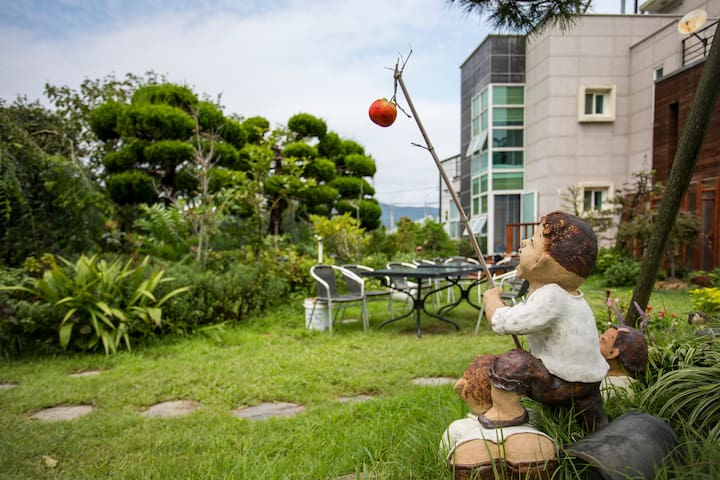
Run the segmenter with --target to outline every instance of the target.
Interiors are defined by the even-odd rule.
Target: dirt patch
[[[65,421],[74,419],[88,414],[93,411],[94,407],[90,405],[79,405],[77,406],[63,406],[47,408],[39,411],[30,416],[31,419],[50,422]]]
[[[236,417],[254,420],[259,420],[276,416],[291,416],[303,412],[306,408],[305,406],[288,402],[278,402],[274,403],[264,403],[250,407],[243,407],[232,411]]]
[[[675,290],[683,290],[689,288],[689,283],[680,279],[672,278],[665,280],[656,282],[654,286],[656,290],[668,291]]]
[[[170,417],[175,417],[189,414],[200,408],[200,403],[190,400],[176,400],[174,401],[168,401],[156,404],[141,413],[141,415],[149,418]]]
[[[455,384],[459,378],[443,377],[419,377],[413,379],[412,383],[423,386],[436,386],[440,385]]]

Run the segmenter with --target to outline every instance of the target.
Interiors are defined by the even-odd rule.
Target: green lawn
[[[0,478],[9,479],[47,478],[162,479],[330,479],[357,472],[359,478],[405,478],[430,479],[451,478],[437,449],[442,432],[454,420],[464,415],[464,407],[449,385],[419,386],[412,383],[412,378],[430,376],[459,377],[476,354],[503,352],[513,346],[511,339],[496,336],[484,324],[479,335],[473,335],[477,313],[466,305],[452,313],[462,330],[425,318],[422,338],[416,337],[414,319],[409,318],[377,330],[377,325],[387,317],[385,302],[371,302],[371,330],[363,332],[361,322],[338,325],[334,334],[304,330],[303,299],[293,299],[288,305],[211,336],[166,339],[129,353],[70,355],[0,363],[0,383],[17,383],[16,388],[0,389]],[[254,421],[236,418],[233,409],[269,401],[287,401],[305,405],[307,410],[297,416]],[[139,413],[156,402],[186,398],[200,402],[203,407],[186,417],[148,419]],[[68,422],[44,423],[28,417],[46,406],[89,404],[96,408],[91,414]],[[656,293],[650,302],[658,309],[663,304],[683,318],[690,309],[687,293]],[[605,315],[605,291],[591,280],[584,289],[598,317]],[[73,378],[67,374],[92,369],[102,369],[101,375]],[[341,397],[369,394],[374,398],[363,402],[340,402]],[[55,467],[48,467],[43,455],[59,461]],[[612,294],[628,301],[628,289]]]

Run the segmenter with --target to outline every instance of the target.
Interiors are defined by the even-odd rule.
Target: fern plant
[[[144,204],[140,206],[143,215],[135,221],[136,226],[148,232],[148,236],[144,239],[143,248],[151,255],[170,260],[179,260],[184,256],[190,253],[191,241],[191,231],[189,223],[178,207],[166,207],[160,203],[149,206]]]
[[[190,288],[181,287],[171,291],[158,300],[153,294],[161,283],[172,280],[164,277],[164,270],[151,271],[148,256],[139,265],[133,266],[132,259],[124,263],[119,259],[109,262],[95,256],[89,257],[83,255],[74,263],[59,257],[65,268],[54,263],[32,287],[16,286],[3,288],[25,291],[62,310],[63,316],[59,328],[59,343],[64,350],[71,345],[83,350],[94,350],[101,344],[107,354],[116,352],[123,342],[127,350],[131,349],[130,335],[146,335],[162,324],[162,305],[170,298]]]

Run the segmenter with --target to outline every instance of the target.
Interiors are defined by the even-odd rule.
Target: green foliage
[[[247,142],[253,144],[260,144],[266,134],[270,129],[270,124],[268,120],[259,116],[255,116],[246,119],[241,124],[247,135]]]
[[[106,181],[106,186],[111,198],[118,204],[154,204],[158,198],[153,177],[141,171],[135,170],[130,170],[110,175]]]
[[[600,248],[598,251],[593,273],[600,274],[604,274],[607,269],[614,264],[622,261],[624,257],[622,253],[618,250],[605,248]]]
[[[605,286],[612,287],[631,286],[635,284],[640,270],[640,263],[634,260],[625,258],[622,258],[606,268],[604,274]]]
[[[435,257],[444,257],[457,255],[457,247],[445,230],[443,224],[427,219],[422,225],[419,230],[416,238],[422,248],[422,256],[430,258]]]
[[[342,176],[344,177],[336,177],[330,184],[339,191],[341,196],[345,198],[356,198],[361,195],[374,195],[374,190],[370,184],[363,178]]]
[[[95,256],[87,257],[82,255],[75,264],[60,257],[65,269],[54,263],[32,287],[17,286],[13,289],[28,292],[61,311],[63,316],[59,329],[59,343],[64,350],[70,346],[82,350],[95,350],[101,344],[106,354],[115,353],[123,342],[127,349],[131,348],[131,335],[147,335],[162,324],[162,305],[170,298],[184,291],[187,287],[177,288],[158,300],[153,293],[162,282],[169,281],[162,270],[151,271],[148,257],[135,267],[131,259],[124,263],[119,259],[108,262]]]
[[[142,246],[142,251],[146,253],[163,259],[176,261],[181,259],[190,253],[191,239],[191,231],[189,223],[183,216],[182,212],[177,207],[166,207],[162,204],[157,203],[150,206],[144,204],[140,206],[142,214],[136,221],[136,225],[147,234]]]
[[[121,136],[153,140],[165,140],[169,139],[186,140],[190,137],[195,127],[192,117],[178,108],[169,105],[140,103],[130,105],[125,108],[118,121],[117,129]]]
[[[173,168],[177,165],[192,160],[194,153],[193,147],[187,142],[180,140],[159,140],[151,143],[144,148],[144,156],[146,160],[152,164],[159,165],[163,168]]]
[[[90,128],[101,141],[105,141],[117,139],[121,136],[117,130],[118,120],[123,111],[123,105],[115,101],[110,101],[102,105],[91,111],[88,120]]]
[[[371,177],[375,175],[376,171],[376,165],[373,159],[367,156],[358,154],[350,154],[345,157],[344,162],[346,170],[350,175],[360,177],[369,176]]]
[[[280,263],[276,256],[278,252],[271,249],[256,256],[245,251],[230,251],[210,259],[206,269],[202,270],[196,265],[174,264],[167,269],[169,274],[179,279],[160,288],[160,293],[168,291],[180,284],[192,284],[191,291],[170,299],[165,307],[165,316],[168,320],[163,328],[167,332],[188,334],[210,325],[240,322],[247,319],[249,315],[268,309],[286,300],[291,291],[298,288],[306,288],[309,281],[307,272],[311,265],[307,258],[300,258],[295,254],[285,255],[286,260]],[[297,278],[299,270],[303,270],[301,279]],[[304,283],[302,287],[297,282]]]
[[[308,163],[305,169],[305,176],[316,179],[316,180],[328,182],[334,179],[337,173],[335,164],[331,161],[324,158],[318,158]]]
[[[343,156],[345,152],[344,147],[344,143],[341,137],[335,132],[328,132],[324,137],[320,139],[317,146],[319,155],[330,159],[334,159]]]
[[[355,141],[346,139],[342,140],[343,146],[343,150],[345,155],[357,154],[361,155],[365,155],[365,151],[364,147]]]
[[[321,185],[307,188],[303,193],[304,198],[310,206],[323,205],[332,206],[340,193],[336,189],[328,185]]]
[[[53,113],[46,110],[37,104],[27,104],[20,101],[7,108],[0,101],[0,263],[17,266],[29,255],[38,255],[47,251],[59,253],[73,254],[86,249],[91,250],[101,235],[104,218],[108,206],[99,190],[73,156],[73,138],[63,135],[61,120]]]
[[[225,118],[220,108],[216,105],[207,101],[200,101],[197,105],[196,113],[198,122],[201,130],[216,133],[225,127]]]
[[[221,142],[214,142],[213,147],[213,155],[211,161],[213,164],[224,167],[237,170],[242,170],[243,164],[240,159],[240,155],[237,149],[229,143]],[[205,151],[209,151],[209,147],[206,147]]]
[[[105,155],[102,162],[106,172],[110,174],[117,173],[130,169],[136,164],[144,162],[144,148],[150,144],[146,141],[134,140],[128,142],[122,147]]]
[[[287,125],[290,131],[294,132],[299,139],[313,137],[321,139],[327,134],[327,125],[324,120],[307,113],[299,113],[292,116],[288,121]]]
[[[0,358],[9,358],[32,352],[48,353],[52,350],[49,346],[57,335],[56,326],[61,320],[60,312],[48,305],[32,302],[25,293],[0,288]],[[0,269],[0,286],[15,286],[27,284],[32,280],[23,269]]]
[[[360,227],[360,222],[346,213],[347,214],[334,216],[330,219],[314,215],[310,217],[314,227],[315,234],[322,237],[324,249],[327,255],[335,254],[337,264],[358,262],[360,256],[360,252],[362,252],[368,239],[363,235],[364,229]]]
[[[237,121],[230,119],[226,119],[220,131],[220,136],[229,144],[239,150],[243,148],[248,141],[248,135],[244,127]]]
[[[711,316],[720,316],[720,288],[714,287],[710,288],[703,288],[691,290],[689,292],[693,308],[697,311],[701,311]]]
[[[139,104],[143,103],[169,105],[189,112],[198,104],[198,98],[189,87],[166,83],[164,84],[142,86],[135,91],[132,97],[132,103]]]
[[[676,336],[673,342],[663,345],[652,345],[649,351],[649,362],[653,367],[644,380],[648,385],[641,397],[642,406],[657,415],[668,420],[675,431],[682,433],[691,430],[720,442],[720,391],[717,387],[717,380],[720,376],[720,345],[716,342],[708,343],[707,338],[684,336]]]
[[[372,199],[362,198],[358,203],[362,229],[373,230],[379,228],[381,224],[382,209],[376,199]]]
[[[317,157],[318,153],[316,148],[306,143],[302,142],[294,142],[289,144],[284,147],[282,153],[285,158],[292,157],[299,159],[303,159],[308,160],[313,159]]]

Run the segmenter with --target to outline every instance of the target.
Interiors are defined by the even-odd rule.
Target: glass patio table
[[[406,278],[417,282],[417,287],[413,295],[404,290],[394,287],[394,282],[390,282],[389,288],[410,295],[414,305],[410,311],[400,316],[392,318],[381,323],[379,328],[415,314],[418,337],[421,337],[421,317],[423,312],[429,316],[450,324],[459,330],[459,324],[441,314],[447,312],[456,306],[464,299],[479,310],[480,306],[471,301],[468,294],[472,287],[482,281],[482,275],[478,274],[478,280],[466,285],[459,283],[470,274],[482,271],[482,266],[475,264],[466,265],[421,265],[416,268],[408,267],[399,267],[358,272],[360,276],[378,278]],[[441,308],[436,312],[426,309],[426,300],[431,296],[456,286],[460,288],[461,294],[458,300]],[[446,282],[440,287],[428,287],[423,290],[423,280],[435,280],[442,279]]]

